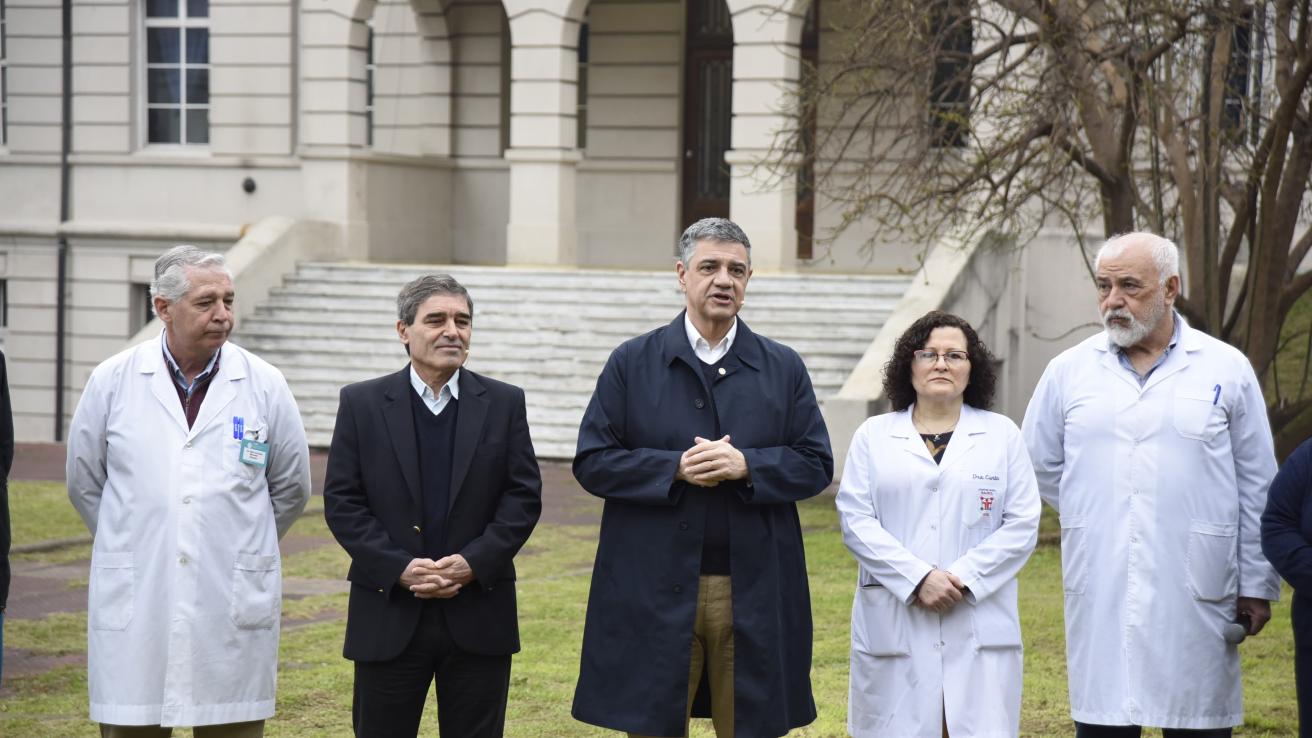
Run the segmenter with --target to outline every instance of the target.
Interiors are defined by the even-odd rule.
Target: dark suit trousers
[[[1093,725],[1076,722],[1076,738],[1139,738],[1141,731],[1140,726],[1113,726]],[[1168,728],[1162,730],[1163,738],[1229,738],[1232,734],[1232,728],[1194,730],[1186,729],[1173,729]]]
[[[362,738],[394,738],[417,735],[430,684],[435,680],[440,735],[446,738],[500,738],[503,734],[511,665],[511,655],[487,656],[462,651],[450,638],[441,601],[424,602],[421,618],[411,640],[399,657],[387,662],[355,662],[353,717],[356,735]]]
[[[1299,709],[1300,738],[1312,738],[1312,602],[1296,591],[1292,599],[1291,616],[1294,634],[1295,668],[1296,686]]]

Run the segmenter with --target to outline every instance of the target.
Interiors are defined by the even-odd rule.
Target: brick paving
[[[10,480],[41,481],[63,481],[65,477],[65,448],[63,444],[49,443],[20,443],[16,445],[14,463],[10,475]]]

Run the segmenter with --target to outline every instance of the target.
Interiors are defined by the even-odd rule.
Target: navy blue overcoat
[[[709,495],[730,495],[730,535],[734,628],[735,732],[738,736],[780,736],[815,719],[810,681],[812,623],[803,542],[795,502],[818,494],[832,481],[833,464],[830,443],[805,366],[794,350],[753,333],[741,320],[730,353],[719,363],[724,371],[709,388],[686,335],[682,313],[671,324],[621,344],[608,359],[581,425],[573,472],[583,488],[606,501],[592,580],[573,715],[577,720],[618,730],[654,736],[683,735],[706,506]],[[726,482],[709,489],[674,481],[679,459],[698,436],[714,440],[726,434],[746,458],[751,482]]]
[[[1278,572],[1294,589],[1291,613],[1295,645],[1295,662],[1300,719],[1300,737],[1312,738],[1312,439],[1302,443],[1283,464],[1269,489],[1267,506],[1262,518],[1262,541],[1263,553]]]

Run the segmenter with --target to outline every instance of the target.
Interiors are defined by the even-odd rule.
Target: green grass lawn
[[[1312,352],[1309,336],[1312,331],[1312,292],[1307,292],[1290,309],[1281,330],[1281,349],[1266,376],[1266,395],[1269,403],[1275,400],[1275,379],[1279,384],[1280,396],[1290,401],[1300,400],[1312,394],[1312,379],[1304,380],[1308,357]]]
[[[15,481],[10,483],[9,503],[11,516],[11,533],[14,546],[46,541],[68,539],[87,535],[87,531],[80,517],[69,502],[64,484],[57,482],[29,481]]]
[[[569,716],[596,533],[591,525],[546,525],[539,527],[518,561],[518,586],[523,652],[516,657],[512,679],[507,735],[513,738],[616,735],[574,722]],[[352,670],[340,656],[346,595],[319,595],[287,602],[282,642],[277,716],[267,725],[270,738],[348,735]],[[819,718],[790,736],[845,736],[850,607],[856,567],[841,542],[831,497],[802,504],[815,626],[813,680]],[[1026,736],[1069,736],[1072,732],[1067,706],[1059,553],[1054,546],[1041,546],[1021,576],[1021,612],[1027,649],[1022,734]],[[1291,736],[1297,733],[1288,591],[1267,631],[1243,645],[1247,720],[1237,736]],[[98,733],[86,719],[86,685],[82,666],[65,666],[36,677],[8,681],[8,697],[0,703],[0,736],[94,736]],[[6,645],[53,655],[83,652],[86,616],[63,614],[36,621],[7,622]],[[289,556],[285,563],[287,575],[330,578],[344,573],[346,557],[333,545]],[[44,515],[58,497],[43,486],[15,485],[12,491],[19,509]],[[292,537],[323,533],[322,521],[311,515],[296,525]],[[55,520],[26,523],[25,533],[64,530]],[[693,736],[712,736],[708,721],[694,721]],[[431,702],[423,734],[437,735]]]

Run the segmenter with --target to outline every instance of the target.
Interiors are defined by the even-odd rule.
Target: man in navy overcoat
[[[1295,645],[1295,666],[1301,738],[1312,738],[1312,438],[1302,443],[1285,461],[1269,488],[1267,506],[1262,519],[1262,542],[1264,555],[1294,590],[1291,613]]]
[[[668,325],[623,343],[609,357],[581,425],[573,472],[584,489],[606,500],[591,588],[573,716],[578,720],[640,736],[684,736],[690,711],[703,716],[708,703],[718,736],[780,736],[815,719],[809,674],[812,648],[811,613],[803,544],[795,503],[820,493],[832,480],[833,462],[829,440],[804,363],[794,350],[752,332],[737,316],[751,272],[749,239],[735,223],[710,217],[691,225],[682,237],[676,271],[688,308]],[[806,320],[803,296],[799,296],[797,320]]]

